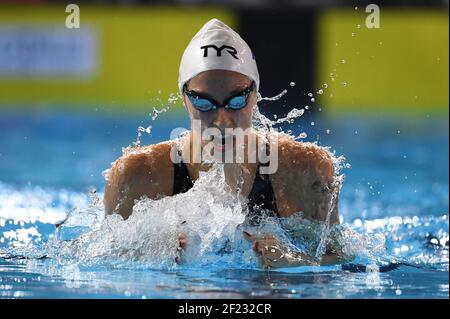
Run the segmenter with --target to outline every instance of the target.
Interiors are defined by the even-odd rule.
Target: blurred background
[[[192,37],[205,22],[217,17],[240,33],[254,51],[260,72],[262,97],[271,97],[287,89],[288,93],[276,101],[262,101],[259,105],[261,112],[271,118],[284,116],[293,108],[305,108],[305,115],[293,122],[279,127],[296,135],[306,133],[301,140],[317,142],[346,157],[352,168],[346,172],[349,186],[344,186],[343,206],[371,196],[378,201],[358,207],[358,213],[380,210],[396,203],[408,213],[424,209],[448,213],[448,174],[449,46],[448,1],[377,1],[380,11],[380,28],[369,28],[365,21],[371,13],[365,10],[371,2],[340,0],[257,0],[77,1],[80,12],[80,28],[66,28],[67,1],[0,1],[0,193],[10,198],[15,191],[33,187],[68,189],[83,192],[90,186],[104,190],[102,171],[121,155],[121,150],[136,140],[138,127],[152,126],[151,134],[143,133],[143,145],[169,139],[170,130],[176,127],[189,128],[188,115],[179,101],[167,100],[176,93],[179,62],[184,49]],[[423,199],[431,193],[429,203]],[[159,112],[158,119],[151,120]]]

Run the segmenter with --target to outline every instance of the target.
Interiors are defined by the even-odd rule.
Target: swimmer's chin
[[[227,151],[233,150],[233,151],[237,148],[235,147],[236,143],[236,140],[234,136],[226,136],[224,137],[215,137],[210,140],[205,146],[209,144],[210,145],[211,145],[215,153],[223,153]]]
[[[222,153],[229,150],[234,149],[234,144],[232,143],[218,143],[220,144],[214,143],[214,151],[217,152]]]

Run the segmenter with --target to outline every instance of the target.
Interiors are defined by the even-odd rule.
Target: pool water
[[[306,131],[305,141],[315,141],[334,150],[337,156],[344,155],[349,166],[343,170],[345,181],[340,194],[339,207],[343,227],[353,235],[347,242],[357,253],[352,265],[284,268],[267,271],[259,267],[248,246],[240,244],[241,253],[214,255],[205,244],[220,245],[222,234],[231,235],[240,221],[231,206],[210,216],[225,220],[224,225],[200,224],[210,238],[200,237],[204,253],[193,256],[186,264],[177,266],[166,264],[160,250],[158,255],[144,243],[139,243],[139,231],[152,243],[159,243],[157,236],[159,228],[150,223],[143,225],[138,218],[128,223],[116,219],[101,225],[104,180],[102,173],[122,153],[122,149],[136,140],[138,126],[153,125],[152,133],[142,135],[142,143],[147,144],[166,140],[174,127],[188,127],[188,120],[164,113],[153,123],[147,114],[110,113],[106,114],[69,111],[23,112],[10,110],[0,112],[0,271],[0,297],[5,298],[449,298],[448,238],[449,234],[448,199],[448,116],[423,115],[412,118],[384,115],[316,117],[312,126],[309,118],[301,118],[285,127],[296,135]],[[189,210],[189,200],[196,205],[218,205],[205,183],[204,189],[199,186],[197,202],[193,193],[172,199],[139,202],[142,208],[157,214],[168,208],[175,211]],[[70,211],[70,223],[57,233],[53,224],[66,217]],[[173,221],[161,214],[145,216],[160,217],[160,225],[170,226]],[[130,230],[130,236],[126,240],[119,236]],[[104,229],[109,225],[118,228],[112,232]],[[124,258],[117,260],[118,250]],[[83,243],[76,239],[85,235]]]

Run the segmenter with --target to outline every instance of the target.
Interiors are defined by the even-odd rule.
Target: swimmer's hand
[[[263,266],[266,268],[275,268],[310,265],[318,265],[321,263],[304,254],[296,252],[292,252],[271,235],[267,234],[260,236],[244,231],[244,237],[252,243],[252,248],[256,254],[262,257]]]
[[[185,249],[187,246],[187,236],[183,233],[179,233],[178,238],[178,242],[179,244],[177,248],[177,255],[175,258],[175,262],[178,263],[178,264],[182,262],[181,254]]]
[[[245,238],[252,243],[252,248],[256,254],[262,258],[263,265],[265,268],[274,267],[274,268],[285,267],[289,265],[289,261],[287,257],[289,253],[288,249],[281,244],[276,238],[271,235],[267,234],[260,236],[244,231],[244,238]]]
[[[185,249],[187,246],[187,238],[185,234],[184,233],[180,233],[178,237],[179,245],[180,248]]]
[[[328,253],[324,255],[319,259],[313,257],[300,252],[292,252],[275,238],[271,235],[267,234],[260,236],[244,231],[244,237],[252,243],[252,248],[258,255],[262,257],[263,265],[267,268],[271,267],[276,268],[286,267],[305,266],[333,265],[351,261],[354,257],[341,254],[332,253]]]

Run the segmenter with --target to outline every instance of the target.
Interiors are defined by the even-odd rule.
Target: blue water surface
[[[103,171],[122,154],[122,149],[136,140],[138,126],[152,125],[152,134],[143,134],[142,143],[148,144],[166,140],[174,127],[189,127],[188,119],[167,113],[152,121],[147,113],[103,113],[54,110],[50,111],[16,111],[11,109],[0,112],[0,241],[0,297],[5,298],[366,298],[449,298],[448,259],[448,181],[448,116],[418,115],[411,118],[381,114],[360,116],[345,114],[335,117],[315,117],[313,126],[310,119],[300,119],[283,128],[296,134],[307,132],[306,141],[316,141],[323,146],[329,146],[338,155],[344,155],[350,166],[343,171],[346,177],[340,194],[339,207],[343,225],[367,236],[385,236],[385,259],[399,264],[387,272],[369,272],[336,266],[320,267],[300,267],[267,271],[242,265],[179,266],[172,269],[149,269],[95,265],[71,268],[69,264],[56,271],[39,249],[55,234],[54,223],[73,209],[87,207],[90,202],[89,192],[94,188],[101,197],[104,190]],[[367,260],[356,260],[363,265]]]

